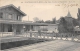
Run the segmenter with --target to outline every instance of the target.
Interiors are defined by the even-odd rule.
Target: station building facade
[[[18,8],[11,4],[12,5],[8,5],[1,7],[0,8],[0,34],[10,33],[15,34],[22,34],[26,31],[31,31],[29,30],[36,31],[40,29],[39,27],[42,26],[54,26],[52,27],[56,26],[57,28],[59,27],[53,24],[50,25],[45,23],[35,23],[27,21],[28,22],[24,21],[26,22],[22,21],[22,18],[27,15],[19,9],[21,8]],[[53,29],[55,29],[54,27]]]

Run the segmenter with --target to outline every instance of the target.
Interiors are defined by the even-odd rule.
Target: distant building
[[[57,33],[56,32],[58,33],[58,24],[49,24],[51,25],[44,26],[40,26],[40,29],[43,31],[53,32]]]
[[[78,8],[78,12],[77,15],[78,19],[77,19],[79,26],[78,24],[75,28],[74,26],[75,33],[76,33],[80,34],[80,8]]]
[[[67,22],[71,24],[73,24],[73,17],[71,15],[69,11],[68,12],[67,16],[64,17]]]

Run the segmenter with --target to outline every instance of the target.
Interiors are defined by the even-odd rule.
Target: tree
[[[52,23],[52,21],[48,20],[46,21],[44,22],[46,23]]]
[[[37,17],[35,17],[33,18],[34,22],[40,21],[39,20],[39,18]]]
[[[60,20],[60,24],[65,25],[66,21],[64,17],[61,17]]]
[[[63,32],[68,33],[68,32],[73,33],[74,29],[73,18],[69,17],[61,17],[60,20],[59,27],[59,31]]]
[[[80,9],[78,7],[78,12],[77,15],[79,21],[80,19]]]
[[[40,23],[44,23],[44,21],[42,20],[40,20],[36,22]]]
[[[67,23],[64,17],[61,17],[60,20],[58,27],[59,32],[62,33],[66,33],[67,32],[67,28],[66,23]]]
[[[74,18],[73,21],[73,26],[75,26],[79,25],[78,20]]]

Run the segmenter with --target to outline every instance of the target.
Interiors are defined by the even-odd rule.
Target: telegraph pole
[[[28,17],[28,22],[29,20],[29,15]]]

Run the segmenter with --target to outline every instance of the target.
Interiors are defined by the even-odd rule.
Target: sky
[[[20,8],[23,12],[27,14],[28,15],[24,16],[22,20],[28,21],[28,17],[29,19],[29,21],[34,21],[33,18],[37,17],[41,20],[45,20],[43,21],[49,20],[53,20],[51,19],[56,17],[57,21],[60,17],[65,16],[66,16],[69,10],[69,12],[70,12],[72,17],[75,18],[77,18],[78,8],[80,8],[80,0],[53,0],[55,1],[51,0],[0,0],[0,7],[3,6],[7,5],[12,4],[17,7],[21,6],[20,7]]]

